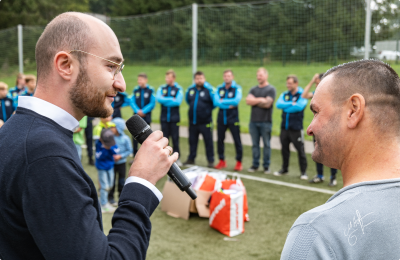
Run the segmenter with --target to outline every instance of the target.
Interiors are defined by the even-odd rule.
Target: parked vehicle
[[[380,51],[378,57],[381,60],[395,60],[400,58],[400,52],[396,51],[386,50],[382,50],[384,51]]]

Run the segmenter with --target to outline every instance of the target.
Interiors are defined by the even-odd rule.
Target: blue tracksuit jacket
[[[179,107],[183,99],[183,91],[181,86],[175,82],[173,86],[170,86],[166,84],[160,86],[158,90],[157,89],[156,99],[161,105],[161,113],[160,122],[170,122],[175,123],[180,122],[180,118]]]
[[[277,108],[283,110],[282,114],[282,118],[281,129],[292,130],[299,130],[303,129],[303,124],[304,110],[307,104],[308,100],[301,97],[303,90],[301,87],[298,87],[298,92],[293,96],[290,91],[286,91],[282,93],[278,99],[276,104]],[[296,101],[295,105],[292,104]]]
[[[145,88],[141,88],[140,86],[135,87],[131,98],[131,106],[135,113],[136,114],[140,109],[145,115],[146,113],[146,118],[143,118],[148,124],[151,123],[151,111],[154,109],[155,105],[154,88],[148,85],[147,84]]]
[[[123,93],[119,92],[118,92],[116,96],[112,105],[114,109],[113,118],[122,117],[120,108],[121,109],[122,107],[129,106],[131,102],[131,101],[127,94],[124,91]]]
[[[0,99],[0,119],[4,121],[5,122],[10,118],[12,114],[15,110],[15,108],[13,104],[13,99],[9,97],[4,97],[6,98]]]
[[[220,108],[218,115],[218,124],[225,124],[223,125],[232,124],[239,122],[238,107],[240,101],[242,97],[242,89],[240,85],[237,85],[235,81],[232,81],[232,86],[228,89],[225,88],[225,83],[218,86],[214,94],[214,105]],[[234,108],[229,109],[230,106],[233,106]]]
[[[191,85],[187,90],[186,95],[186,102],[190,105],[189,112],[189,120],[190,124],[207,124],[212,122],[212,111],[214,108],[213,97],[214,93],[214,89],[207,81],[200,90],[197,89],[195,84]]]

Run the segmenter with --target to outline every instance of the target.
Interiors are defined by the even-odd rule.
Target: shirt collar
[[[53,104],[41,99],[35,97],[25,96],[19,96],[18,99],[18,107],[20,107],[31,110],[37,113],[54,121],[58,124],[64,128],[73,132],[79,127],[79,122],[70,114],[61,108]]]

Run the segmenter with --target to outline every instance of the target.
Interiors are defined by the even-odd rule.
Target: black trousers
[[[323,176],[323,164],[319,163],[316,163],[317,174],[321,176]],[[331,173],[331,179],[336,179],[337,169],[330,168],[332,169],[330,169]],[[313,138],[314,142],[315,144],[315,138]]]
[[[214,161],[214,151],[212,135],[212,124],[210,123],[208,124],[190,124],[189,129],[189,139],[190,153],[188,159],[194,161],[197,155],[197,147],[199,138],[199,134],[202,134],[205,146],[206,153],[207,159],[209,163],[213,163]]]
[[[307,161],[305,152],[304,147],[304,142],[303,131],[301,130],[291,130],[281,129],[280,138],[281,143],[282,147],[281,153],[282,153],[283,164],[282,169],[286,171],[288,170],[290,154],[289,146],[292,142],[298,153],[298,157],[301,173],[305,173],[307,168]]]
[[[226,129],[227,131],[228,127],[232,135],[234,141],[236,153],[236,160],[241,162],[242,158],[242,145],[240,137],[240,127],[238,123],[230,124],[225,125],[225,124],[218,123],[217,127],[218,139],[218,153],[220,161],[225,159],[224,152],[224,144]]]
[[[163,133],[164,137],[168,138],[168,140],[171,136],[173,147],[173,152],[176,152],[180,154],[179,143],[179,122],[174,122],[176,123],[170,122],[161,122],[161,130]]]
[[[95,118],[91,117],[88,117],[87,120],[87,126],[85,129],[85,133],[87,149],[88,157],[89,160],[92,159],[93,155],[93,129],[92,120]]]
[[[108,195],[108,200],[114,199],[114,194],[115,190],[116,182],[118,183],[118,199],[120,196],[125,182],[126,174],[126,163],[122,163],[120,164],[115,164],[114,167],[114,182],[112,187]],[[118,175],[118,179],[117,177]]]

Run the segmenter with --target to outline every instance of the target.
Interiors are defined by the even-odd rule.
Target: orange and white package
[[[224,190],[223,192],[217,191],[213,193],[211,198],[210,205],[210,210],[209,225],[223,234],[232,237],[244,233],[243,205],[243,192],[235,190]]]
[[[243,191],[244,196],[243,201],[243,207],[244,219],[246,222],[250,221],[249,215],[248,212],[248,206],[247,195],[245,187],[243,183],[240,178],[241,177],[236,176],[236,181],[235,179],[225,180],[221,182],[222,188],[222,189],[227,190],[231,190],[231,189]],[[235,177],[235,176],[236,175],[232,176]]]
[[[196,190],[208,191],[210,192],[214,191],[220,187],[220,181],[207,174],[206,172],[201,172],[203,173],[199,173],[195,182],[192,186],[193,189]]]

